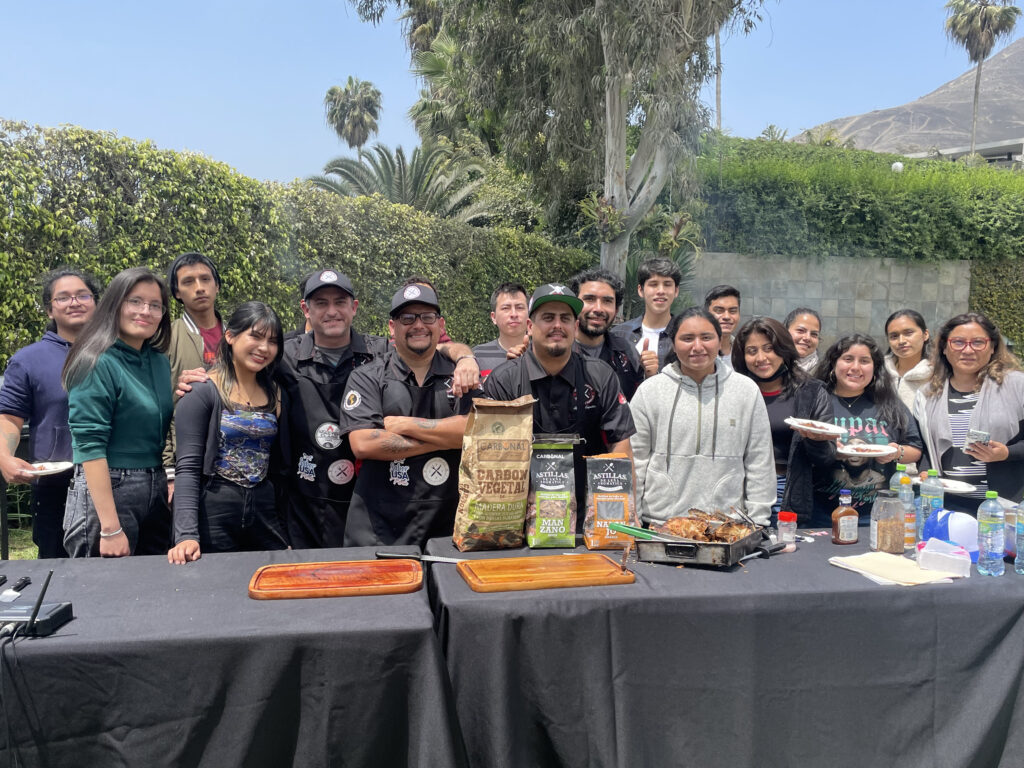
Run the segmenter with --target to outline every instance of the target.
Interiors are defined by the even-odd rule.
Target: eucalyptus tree
[[[349,147],[359,150],[378,130],[378,121],[381,105],[381,92],[370,82],[349,76],[344,87],[332,86],[328,91],[324,99],[326,122]]]
[[[471,222],[489,215],[485,204],[473,200],[473,196],[483,182],[484,167],[479,161],[440,145],[426,145],[415,148],[409,159],[400,145],[393,153],[385,144],[377,143],[369,150],[359,150],[358,158],[346,157],[335,158],[326,164],[322,175],[309,178],[314,186],[344,196],[381,196],[393,203],[403,204],[440,217]]]
[[[997,41],[1011,34],[1022,10],[1008,0],[949,0],[945,7],[948,13],[945,24],[946,36],[966,50],[969,60],[976,65],[976,71],[974,88],[970,154],[975,154],[976,132],[983,61],[992,53]]]
[[[708,40],[728,19],[739,18],[746,29],[754,23],[761,0],[598,0],[521,0],[515,3],[468,0],[439,0],[446,30],[459,41],[470,106],[480,116],[487,110],[501,117],[501,148],[515,166],[530,173],[551,201],[583,176],[592,187],[601,188],[599,216],[608,223],[601,246],[601,265],[624,275],[631,233],[655,203],[683,152],[694,150],[704,117],[698,91],[711,71]],[[401,0],[351,0],[363,18],[378,22],[389,4],[401,5]],[[627,126],[638,129],[636,149],[627,154]]]

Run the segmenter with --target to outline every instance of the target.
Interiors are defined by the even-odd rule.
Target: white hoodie
[[[768,414],[760,390],[752,380],[722,365],[719,359],[714,372],[698,384],[681,372],[676,362],[642,383],[629,404],[637,431],[631,439],[637,479],[636,496],[638,508],[645,522],[661,522],[695,507],[707,511],[720,510],[727,513],[732,505],[744,511],[760,523],[768,524],[777,493],[773,448]]]

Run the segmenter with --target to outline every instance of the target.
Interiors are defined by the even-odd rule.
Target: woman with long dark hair
[[[65,547],[70,556],[123,556],[133,554],[154,554],[165,551],[169,540],[170,513],[167,498],[167,483],[161,459],[173,407],[169,363],[164,353],[169,342],[170,326],[167,310],[170,295],[164,282],[147,268],[132,268],[119,273],[111,282],[103,298],[69,352],[62,374],[63,385],[68,392],[70,429],[76,466],[67,499],[64,522]]]
[[[773,442],[778,501],[773,511],[777,513],[779,508],[798,513],[798,525],[806,525],[810,520],[813,509],[812,467],[830,464],[834,458],[834,438],[805,430],[795,431],[785,420],[791,418],[832,422],[833,412],[831,397],[821,382],[808,376],[799,365],[801,357],[789,332],[779,321],[766,317],[755,317],[743,325],[736,335],[732,353],[733,370],[750,378],[756,383],[766,404]]]
[[[811,525],[826,527],[831,525],[831,513],[838,504],[839,491],[845,488],[852,492],[853,505],[860,514],[860,524],[868,525],[868,513],[878,490],[885,488],[894,469],[893,462],[910,463],[920,459],[922,442],[914,419],[895,393],[879,347],[871,337],[860,333],[850,333],[839,338],[824,354],[816,373],[833,397],[833,422],[848,432],[839,443],[833,462],[828,466],[814,468],[814,518]],[[879,455],[857,455],[857,446],[885,446],[891,449]]]
[[[734,506],[744,511],[760,523],[768,524],[776,494],[769,423],[764,403],[753,381],[737,374],[719,358],[721,330],[716,317],[702,307],[692,307],[673,317],[665,331],[674,344],[661,371],[641,383],[629,405],[637,430],[631,439],[637,479],[636,502],[644,522],[662,522],[668,518],[685,514],[690,507],[728,512]]]
[[[1024,377],[1020,361],[1008,351],[996,326],[983,314],[971,312],[954,316],[940,328],[932,360],[933,374],[928,386],[917,393],[914,409],[928,451],[921,468],[935,467],[942,476],[974,484],[976,491],[966,494],[945,493],[945,507],[974,514],[986,490],[995,490],[1003,497],[1019,502],[1024,498]],[[970,430],[988,432],[988,439],[968,440]]]
[[[192,391],[179,400],[175,413],[177,448],[173,546],[168,553],[170,563],[180,564],[199,559],[203,551],[213,552],[285,549],[287,545],[283,524],[278,515],[274,489],[268,477],[281,413],[280,395],[273,376],[283,353],[283,334],[280,320],[272,308],[260,302],[252,301],[242,304],[229,318],[218,351],[218,360],[207,381],[193,385]]]
[[[885,333],[890,348],[885,357],[885,365],[898,396],[908,409],[912,409],[916,392],[930,380],[932,375],[932,366],[930,360],[930,338],[926,323],[922,315],[915,310],[906,308],[898,310],[889,316],[885,324]]]

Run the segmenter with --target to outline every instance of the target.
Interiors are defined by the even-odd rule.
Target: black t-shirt
[[[836,455],[834,462],[829,467],[814,468],[814,525],[831,525],[831,513],[838,505],[839,491],[844,488],[851,490],[853,505],[860,515],[860,524],[868,525],[870,510],[878,490],[887,488],[889,478],[895,470],[895,460],[882,464],[868,457],[845,457]],[[852,403],[833,394],[834,423],[848,430],[845,444],[887,445],[894,442],[920,449],[923,445],[916,421],[902,403],[898,403],[898,408],[903,411],[905,427],[900,429],[880,417],[878,408],[866,393]]]
[[[790,450],[794,431],[789,425],[785,423],[785,419],[794,417],[795,400],[791,397],[783,397],[781,391],[771,394],[763,394],[769,418],[773,443],[774,457],[777,467],[785,467],[788,463]]]

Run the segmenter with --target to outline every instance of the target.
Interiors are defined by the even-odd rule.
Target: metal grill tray
[[[764,540],[764,528],[758,527],[750,534],[743,538],[733,542],[710,542],[696,541],[679,538],[678,541],[636,540],[637,556],[639,561],[658,563],[695,565],[714,567],[732,567],[744,557],[756,551]]]

